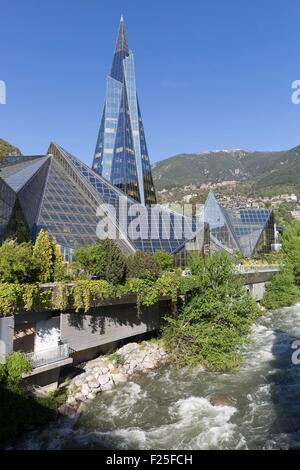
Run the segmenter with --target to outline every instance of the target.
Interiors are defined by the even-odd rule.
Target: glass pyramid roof
[[[253,254],[258,243],[261,235],[265,228],[272,213],[272,210],[268,209],[247,208],[245,209],[228,209],[226,210],[232,225],[241,250],[245,256],[250,256]]]
[[[210,233],[212,241],[220,248],[230,251],[239,250],[239,245],[234,232],[232,225],[228,216],[225,210],[220,206],[212,192],[210,192],[207,198],[204,209],[204,221],[209,225],[210,229]]]
[[[0,173],[0,177],[17,193],[23,186],[41,167],[46,161],[48,157],[44,156],[36,159],[24,160],[14,164],[3,167],[1,167]]]
[[[85,181],[86,189],[92,193],[96,200],[96,204],[111,204],[116,211],[118,228],[123,235],[127,240],[133,250],[140,250],[153,252],[160,249],[171,253],[175,253],[185,245],[186,241],[196,236],[184,237],[184,233],[193,234],[196,229],[196,220],[171,211],[159,208],[155,208],[157,217],[153,217],[152,209],[141,204],[115,187],[100,175],[86,165],[61,147],[56,144],[50,144],[49,153],[59,157],[60,154],[72,167],[77,173],[80,178]],[[142,214],[141,221],[141,226],[135,228],[141,235],[127,231],[137,214],[137,209]],[[121,197],[127,208],[127,221],[120,220],[119,207]],[[185,226],[186,232],[181,228]]]
[[[262,234],[267,225],[272,213],[270,209],[247,208],[243,209],[237,208],[224,208],[220,206],[212,192],[210,192],[205,204],[204,215],[205,220],[210,226],[211,241],[217,244],[219,248],[223,248],[229,251],[238,250],[246,257],[252,256],[260,240]]]

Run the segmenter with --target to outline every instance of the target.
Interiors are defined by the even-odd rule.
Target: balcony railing
[[[33,368],[37,368],[46,365],[68,358],[72,351],[68,344],[62,344],[55,347],[36,352],[26,353],[26,357],[30,362]]]

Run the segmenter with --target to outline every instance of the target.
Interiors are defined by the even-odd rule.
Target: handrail
[[[34,369],[35,368],[40,367],[44,365],[50,364],[69,357],[70,353],[73,352],[67,343],[64,343],[51,348],[24,354],[27,359],[28,359]]]

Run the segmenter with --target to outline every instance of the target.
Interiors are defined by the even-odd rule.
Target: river
[[[170,367],[165,367],[146,376],[136,376],[129,382],[108,393],[99,396],[89,404],[86,411],[77,422],[68,418],[62,418],[43,429],[30,433],[14,447],[20,449],[187,449],[261,449],[300,448],[300,365],[294,365],[291,359],[293,352],[291,345],[294,339],[300,338],[300,304],[274,312],[266,312],[253,328],[250,343],[243,350],[244,364],[236,373],[220,374],[204,372],[200,368],[175,370]],[[216,406],[211,405],[210,398],[219,394],[226,397],[226,403]]]

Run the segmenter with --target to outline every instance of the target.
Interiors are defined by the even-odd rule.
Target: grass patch
[[[113,353],[108,356],[108,357],[110,361],[114,366],[115,367],[119,367],[123,365],[124,365],[125,361],[124,357],[116,352]]]

